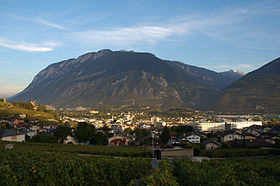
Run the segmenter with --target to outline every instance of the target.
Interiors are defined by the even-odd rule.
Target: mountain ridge
[[[279,86],[280,78],[280,58],[278,58],[247,74],[235,82],[230,86],[227,89],[220,98],[216,106],[218,111],[232,112],[245,113],[280,113],[279,109],[280,101],[280,84]]]
[[[187,107],[199,109],[208,109],[209,107],[220,94],[222,90],[232,82],[218,73],[202,68],[184,64],[180,62],[169,61],[160,59],[153,54],[144,52],[124,51],[113,51],[107,49],[96,52],[92,52],[84,54],[78,57],[52,64],[47,67],[36,75],[31,83],[20,93],[12,97],[11,100],[26,101],[33,99],[40,103],[47,104],[52,104],[59,107],[96,106],[104,104],[113,105],[133,105],[137,104],[157,107],[162,108],[183,107]],[[199,74],[203,74],[201,79]]]

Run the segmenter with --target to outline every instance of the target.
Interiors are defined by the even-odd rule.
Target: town
[[[221,148],[276,148],[280,146],[280,128],[279,121],[274,118],[265,117],[260,115],[221,115],[210,113],[204,113],[199,111],[188,109],[174,109],[164,112],[152,111],[149,107],[137,108],[125,108],[111,109],[110,113],[107,109],[91,109],[80,107],[74,109],[58,110],[57,119],[51,118],[46,118],[44,122],[34,119],[28,118],[28,114],[22,113],[14,115],[1,115],[0,122],[0,140],[14,142],[30,142],[59,143],[81,145],[97,145],[120,146],[145,146],[151,149],[160,151],[184,149],[192,149],[193,152],[184,154],[176,153],[168,156],[179,156],[186,157],[195,155],[199,155],[200,150],[211,150]],[[29,109],[33,112],[38,112],[38,105],[31,101]],[[16,103],[13,104],[7,103],[5,99],[0,99],[2,104],[9,104],[9,107],[15,107]],[[49,110],[54,113],[54,108],[48,105]]]

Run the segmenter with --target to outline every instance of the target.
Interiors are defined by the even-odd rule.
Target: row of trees
[[[87,143],[99,145],[107,145],[107,140],[112,134],[109,133],[109,131],[108,127],[104,126],[100,132],[96,130],[94,125],[90,125],[84,122],[80,122],[77,127],[77,128],[73,129],[67,126],[63,125],[58,126],[54,132],[53,135],[49,135],[42,133],[40,133],[36,135],[31,139],[27,139],[27,141],[35,142],[56,143],[63,143],[65,139],[69,136],[76,137],[79,142],[82,143]]]
[[[61,125],[57,127],[53,134],[54,135],[39,134],[33,137],[30,141],[36,142],[59,143],[63,143],[67,136],[71,136],[76,138],[80,143],[87,143],[99,145],[107,145],[107,141],[113,134],[108,132],[111,130],[106,126],[105,126],[97,131],[94,125],[91,125],[84,122],[79,122],[77,128],[71,128],[65,125]],[[167,144],[171,137],[171,132],[176,132],[177,135],[182,135],[185,133],[193,131],[193,128],[189,126],[178,126],[173,128],[164,127],[161,132],[160,136],[155,138],[155,141],[162,144]],[[124,132],[131,135],[135,136],[135,142],[137,142],[141,145],[151,145],[151,133],[149,130],[138,128],[134,130],[127,128]],[[132,143],[132,145],[136,143]]]

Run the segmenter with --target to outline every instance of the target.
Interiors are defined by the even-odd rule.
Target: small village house
[[[25,140],[25,134],[23,133],[18,132],[20,131],[9,129],[0,129],[0,140],[2,141],[17,142],[24,142]]]

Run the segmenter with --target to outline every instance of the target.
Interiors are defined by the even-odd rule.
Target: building
[[[195,133],[190,133],[186,134],[180,138],[181,142],[184,141],[186,141],[192,143],[200,143],[200,136]]]
[[[193,127],[198,128],[196,129],[202,132],[212,132],[225,130],[225,122],[201,122],[199,123],[198,123]]]
[[[0,98],[0,102],[6,102],[6,99],[4,98]]]
[[[205,150],[211,150],[216,149],[221,147],[221,143],[218,142],[212,139],[208,139],[203,142],[203,143],[205,146]]]
[[[231,130],[223,132],[221,136],[220,137],[221,142],[225,142],[232,141],[238,139],[244,139],[244,136],[240,133],[242,132]]]
[[[108,138],[108,145],[117,146],[128,146],[129,142],[130,142],[134,139],[130,137],[123,135],[119,134],[117,135],[116,135],[112,137]]]
[[[152,117],[151,118],[151,122],[152,124],[156,124],[160,122],[161,119],[158,117],[154,117],[156,116]]]
[[[231,129],[241,129],[255,125],[258,126],[262,126],[262,121],[239,121],[235,122],[228,122],[226,123],[231,125]]]
[[[235,122],[233,121],[229,121],[225,122],[224,121],[220,122],[203,122],[197,123],[194,127],[198,128],[196,129],[202,132],[211,132],[222,131],[228,129],[241,129],[253,126],[262,126],[262,122],[260,121],[239,121]]]
[[[76,144],[74,145],[78,144],[78,140],[76,138],[69,135],[68,135],[64,141],[62,142],[65,144]]]
[[[0,140],[3,141],[18,142],[24,142],[25,140],[25,134],[23,133],[18,132],[20,131],[9,129],[0,129]]]
[[[90,114],[98,114],[100,112],[97,110],[92,110],[91,109]]]

